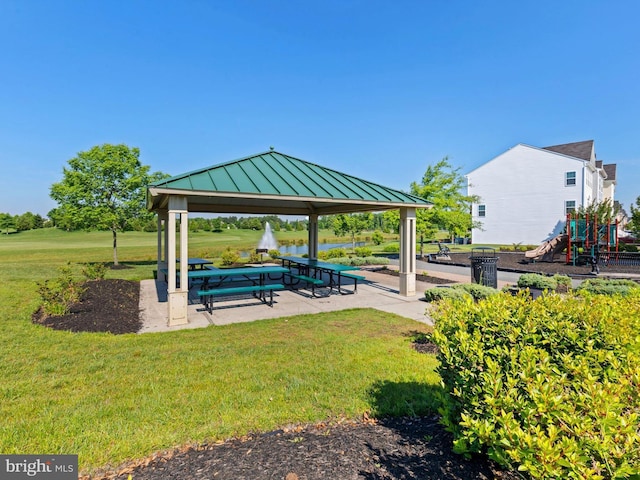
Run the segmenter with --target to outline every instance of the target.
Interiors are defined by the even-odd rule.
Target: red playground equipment
[[[593,258],[597,258],[601,255],[606,255],[607,257],[612,253],[618,253],[618,240],[617,236],[618,228],[618,219],[613,224],[610,218],[603,222],[599,223],[597,215],[585,215],[581,218],[579,214],[567,214],[566,225],[566,263],[574,265],[588,262]]]

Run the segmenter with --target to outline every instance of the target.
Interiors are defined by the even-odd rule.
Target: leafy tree
[[[368,213],[363,214],[353,214],[349,215],[341,214],[335,216],[333,224],[334,233],[338,236],[349,234],[352,242],[352,247],[355,251],[355,237],[361,233],[364,230],[370,227],[372,222],[372,214]]]
[[[640,196],[636,198],[635,205],[631,204],[630,207],[631,214],[630,221],[627,227],[633,234],[636,237],[640,237]]]
[[[68,168],[63,168],[63,179],[51,186],[50,197],[59,203],[59,207],[53,212],[55,217],[69,224],[70,228],[107,229],[112,232],[114,265],[118,265],[117,248],[117,231],[124,231],[133,220],[140,220],[151,215],[146,209],[146,187],[151,182],[167,176],[159,172],[149,174],[150,167],[142,165],[139,159],[139,148],[131,148],[123,144],[118,145],[104,144],[79,153],[68,162]]]
[[[478,197],[465,195],[463,191],[465,187],[465,178],[459,173],[461,168],[454,168],[449,162],[448,156],[444,158],[434,165],[429,165],[420,184],[413,182],[411,186],[411,193],[421,197],[433,204],[431,209],[425,210],[420,221],[447,231],[451,237],[466,235],[470,229],[474,227],[471,215],[471,204],[478,201]],[[426,235],[430,230],[425,230]]]
[[[15,225],[17,230],[20,231],[32,230],[33,229],[42,228],[44,220],[39,214],[34,214],[31,212],[27,212],[21,215],[15,217]]]
[[[8,234],[10,229],[13,229],[15,226],[14,217],[11,215],[7,213],[0,213],[0,231],[4,232],[4,233]]]
[[[606,199],[601,202],[593,202],[587,206],[580,206],[577,213],[580,218],[584,218],[588,215],[591,218],[597,218],[598,222],[604,223],[615,218],[621,208],[619,204],[614,204],[610,199]]]

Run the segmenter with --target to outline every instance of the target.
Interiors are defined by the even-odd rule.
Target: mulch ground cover
[[[138,332],[142,325],[139,313],[139,297],[140,291],[139,282],[117,279],[87,281],[83,286],[84,291],[81,296],[79,302],[71,306],[69,313],[62,316],[46,317],[40,309],[33,316],[33,321],[54,329],[78,332],[109,332],[115,334],[134,333]]]
[[[289,427],[271,432],[258,434],[214,444],[188,445],[175,450],[160,452],[110,471],[83,477],[87,479],[127,479],[130,474],[134,480],[208,479],[237,480],[277,479],[292,480],[362,479],[369,480],[430,479],[458,480],[481,479],[524,479],[518,472],[501,469],[484,455],[467,459],[452,452],[451,437],[438,422],[437,417],[421,418],[364,419],[359,422],[335,422],[324,424]],[[75,331],[106,332],[117,334],[137,332],[141,326],[139,315],[139,283],[122,280],[89,281],[80,301],[66,316],[45,318],[40,311],[34,314],[33,321],[52,328]],[[525,263],[523,254],[498,252],[498,269],[549,274],[589,275],[590,266],[570,266],[561,261],[550,263]],[[437,354],[437,346],[418,340],[411,347],[426,354]],[[639,267],[603,267],[600,273],[640,273]],[[451,260],[442,262],[469,266],[469,253],[452,253]],[[451,283],[438,278],[425,275],[417,280],[433,283]]]

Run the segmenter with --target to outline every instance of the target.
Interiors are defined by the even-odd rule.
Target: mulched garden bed
[[[139,282],[117,279],[87,281],[83,286],[84,290],[79,302],[70,307],[70,313],[64,316],[46,317],[40,308],[32,317],[34,322],[54,329],[78,332],[109,332],[115,334],[134,333],[138,332],[142,325],[139,313],[139,299],[140,287]]]
[[[134,465],[124,467],[114,476],[104,477],[126,480],[131,473],[133,480],[176,480],[193,479],[249,480],[268,479],[291,480],[365,479],[376,480],[415,479],[463,480],[476,479],[499,479],[512,480],[524,478],[515,472],[504,471],[480,455],[467,460],[451,451],[451,437],[438,422],[437,416],[422,418],[395,418],[376,421],[364,418],[362,422],[343,422],[290,428],[228,441],[220,444],[194,446],[155,455]]]

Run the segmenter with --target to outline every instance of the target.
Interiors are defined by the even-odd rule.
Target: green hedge
[[[623,279],[606,279],[597,278],[585,280],[578,288],[578,291],[584,291],[595,294],[600,294],[613,295],[617,294],[622,295],[628,295],[631,290],[640,288],[639,284],[631,280]]]
[[[438,301],[446,298],[449,299],[458,299],[467,298],[477,300],[481,300],[487,298],[488,296],[500,293],[500,290],[480,284],[456,284],[449,287],[436,287],[425,290],[425,300],[428,302]]]
[[[554,290],[558,287],[558,283],[556,279],[552,277],[546,276],[541,274],[531,273],[520,275],[517,283],[518,287],[523,288],[535,288],[543,290]]]
[[[527,471],[532,478],[630,478],[640,470],[640,291],[634,288],[626,297],[583,294],[576,296],[561,296],[553,293],[532,302],[524,292],[516,296],[494,295],[482,302],[446,301],[439,303],[433,315],[436,322],[433,339],[439,346],[440,373],[444,389],[441,411],[443,424],[454,434],[454,449],[460,453],[484,452],[501,464]]]

